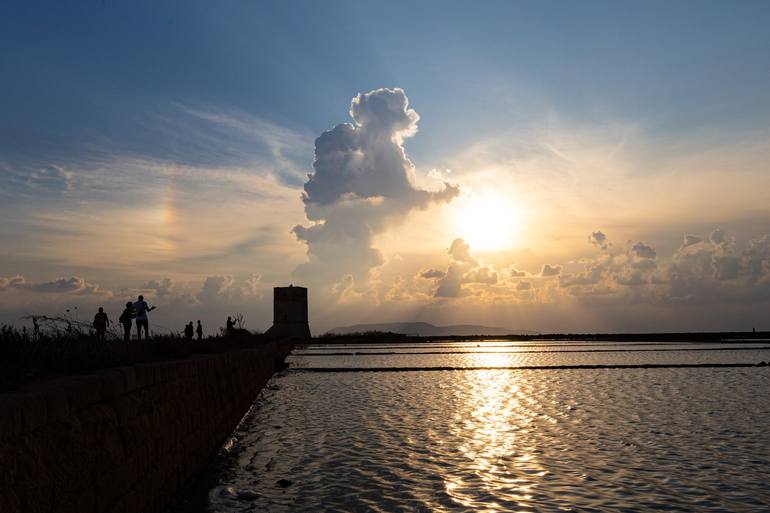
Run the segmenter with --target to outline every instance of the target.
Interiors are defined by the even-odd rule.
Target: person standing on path
[[[200,320],[198,320],[197,323],[196,331],[197,337],[198,340],[202,340],[203,332],[203,330],[202,325]]]
[[[126,303],[125,308],[121,314],[119,318],[119,323],[123,326],[124,334],[124,340],[127,344],[130,340],[130,336],[131,328],[134,316],[133,303],[129,301]]]
[[[184,332],[185,338],[189,341],[193,340],[194,330],[193,323],[191,320],[185,327]]]
[[[146,342],[149,338],[149,322],[148,313],[156,308],[155,306],[151,307],[145,302],[143,297],[141,294],[133,305],[133,310],[136,318],[137,334],[137,340],[141,342],[142,336],[142,329],[144,329]]]
[[[105,335],[107,327],[109,324],[109,320],[107,314],[104,312],[103,307],[99,307],[97,312],[94,318],[93,325],[96,331],[97,341],[100,342],[105,342]]]

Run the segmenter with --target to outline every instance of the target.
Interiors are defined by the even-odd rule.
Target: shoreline
[[[546,341],[584,342],[602,341],[619,343],[626,342],[716,342],[728,344],[737,343],[765,343],[770,342],[770,331],[755,331],[743,332],[729,331],[727,332],[682,332],[642,333],[552,333],[532,335],[482,335],[430,336],[421,336],[392,333],[375,332],[334,335],[323,335],[315,337],[298,345],[339,344],[352,343],[404,343],[449,341],[453,342],[474,341],[513,341],[517,342]]]

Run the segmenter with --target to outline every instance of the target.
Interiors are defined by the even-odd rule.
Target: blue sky
[[[715,305],[745,303],[749,297],[770,301],[770,286],[752,270],[765,268],[753,242],[770,232],[770,61],[770,2],[342,2],[227,1],[103,2],[4,2],[0,9],[0,233],[0,319],[10,319],[33,308],[60,308],[62,296],[34,295],[61,286],[80,300],[97,289],[103,295],[94,300],[119,302],[138,291],[205,310],[204,298],[226,295],[229,307],[254,310],[256,319],[269,319],[269,286],[300,278],[296,271],[322,254],[371,252],[372,261],[355,272],[338,263],[325,270],[332,281],[312,284],[323,298],[329,320],[446,320],[467,312],[463,320],[503,324],[527,311],[537,325],[562,322],[564,309],[595,309],[592,298],[605,294],[632,303],[641,301],[637,283],[644,283],[647,304],[662,308],[659,297],[680,293]],[[299,199],[308,173],[313,172],[314,138],[350,118],[351,98],[379,88],[403,88],[377,94],[408,103],[419,115],[419,132],[404,139],[407,173],[414,163],[414,190],[429,190],[438,201],[401,203],[401,209],[358,211],[360,224],[329,235],[335,242],[363,229],[367,236],[340,248],[296,238],[291,228],[345,217],[347,210],[325,210]],[[700,254],[703,283],[672,284],[671,273],[685,265],[696,276],[693,252]],[[474,256],[458,261],[447,250],[458,236],[476,245]],[[592,254],[598,247],[586,242],[596,229],[608,234],[614,256]],[[657,249],[655,266],[635,255],[632,248],[643,241]],[[606,316],[583,315],[585,329],[606,329]],[[545,280],[540,269],[548,263],[572,278]],[[463,268],[460,282],[425,281],[420,275],[453,275]],[[729,246],[709,238],[716,229],[727,229]],[[352,138],[376,154],[382,149],[362,135]],[[457,304],[434,295],[437,289],[457,292]],[[680,242],[687,233],[702,240],[685,251]],[[444,181],[459,189],[457,196],[438,194]],[[743,311],[720,320],[722,326],[738,322]],[[581,305],[561,303],[564,295],[583,298]],[[719,267],[726,262],[742,270],[734,276]],[[580,328],[565,321],[548,330]],[[508,306],[483,309],[485,299]]]
[[[424,135],[410,144],[415,159],[440,155],[446,145],[467,144],[511,122],[509,109],[499,109],[500,94],[507,96],[519,124],[533,121],[551,110],[584,123],[604,117],[643,118],[663,133],[693,130],[716,123],[738,127],[765,123],[770,115],[767,23],[770,17],[768,2],[480,2],[131,2],[13,2],[4,4],[0,32],[3,74],[0,148],[5,159],[21,164],[48,159],[84,159],[104,151],[205,161],[207,151],[165,133],[161,117],[173,114],[176,103],[235,109],[316,134],[345,118],[350,95],[382,86],[404,88],[421,114]]]

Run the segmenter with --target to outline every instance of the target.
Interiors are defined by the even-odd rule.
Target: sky
[[[180,331],[189,320],[201,319],[207,332],[215,332],[228,314],[243,313],[248,329],[267,330],[272,316],[272,287],[291,283],[309,287],[311,329],[316,335],[336,326],[370,322],[423,321],[439,324],[471,323],[548,332],[692,331],[770,329],[770,31],[769,2],[417,2],[117,1],[45,2],[10,0],[0,8],[0,322],[24,324],[23,316],[78,310],[86,318],[100,305],[116,318],[122,304],[142,293],[156,307],[151,320],[154,331]]]

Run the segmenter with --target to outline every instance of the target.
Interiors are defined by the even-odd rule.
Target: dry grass
[[[68,324],[66,329],[41,329],[38,335],[6,325],[0,326],[0,390],[13,390],[28,382],[66,375],[81,374],[104,368],[122,366],[142,362],[185,358],[191,354],[215,353],[255,346],[266,341],[265,336],[244,330],[236,330],[232,335],[209,337],[199,340],[188,340],[175,334],[161,335],[154,334],[148,342],[132,340],[128,344],[113,334],[106,342],[99,342],[94,334],[80,326]]]

